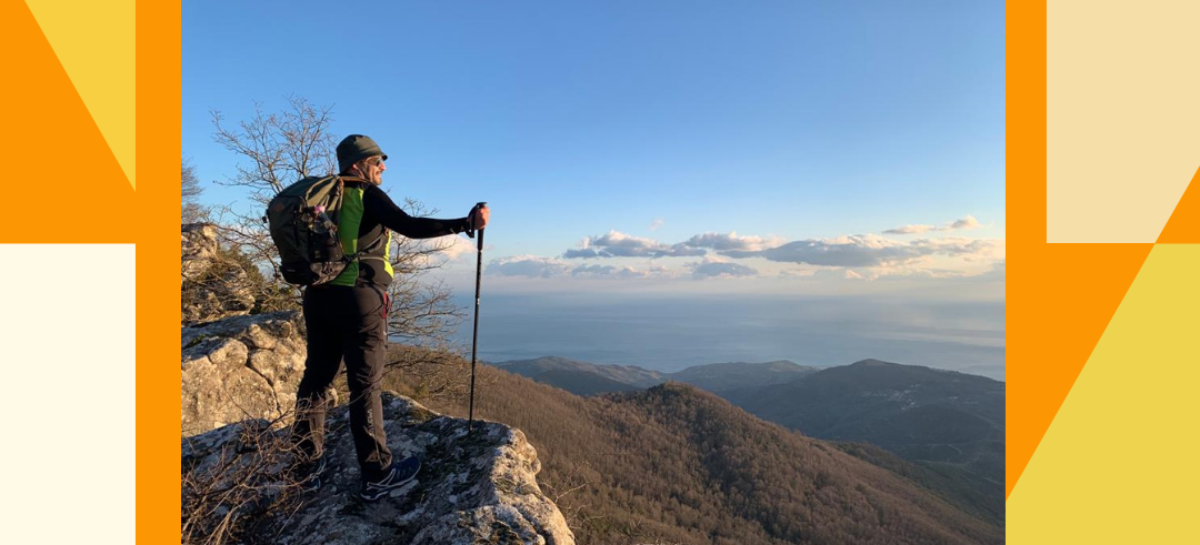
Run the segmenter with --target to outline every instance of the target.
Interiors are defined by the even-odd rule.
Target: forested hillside
[[[714,395],[674,382],[644,390],[584,398],[485,366],[480,366],[475,416],[509,424],[524,431],[545,465],[539,478],[547,494],[561,507],[581,544],[668,542],[732,545],[801,543],[858,544],[926,543],[931,544],[1003,543],[1003,528],[966,512],[943,497],[892,471],[847,454],[838,447],[757,419]],[[427,402],[436,410],[466,416],[466,406],[462,398],[444,397]],[[385,386],[403,390],[410,387],[401,374],[393,374]]]

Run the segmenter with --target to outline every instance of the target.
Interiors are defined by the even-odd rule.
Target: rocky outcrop
[[[296,390],[303,373],[306,354],[304,323],[299,311],[292,311],[236,317],[201,325],[181,328],[181,429],[184,435],[191,435],[211,430],[226,424],[253,418],[276,420],[294,407]]]
[[[189,528],[236,528],[235,542],[289,545],[360,545],[389,543],[423,545],[446,545],[488,543],[571,545],[575,540],[557,506],[541,492],[535,478],[541,467],[535,451],[520,431],[498,423],[476,422],[471,434],[465,420],[438,415],[409,399],[385,392],[383,396],[385,427],[395,457],[420,456],[424,465],[414,481],[376,502],[368,503],[358,499],[359,475],[345,406],[330,412],[325,454],[328,464],[318,490],[303,490],[287,478],[290,454],[284,453],[269,465],[256,462],[272,455],[255,446],[247,447],[242,426],[231,426],[183,440],[182,451],[184,514],[197,512],[196,481],[214,481],[213,472],[261,465],[275,468],[266,475],[259,474],[252,484],[239,475],[215,476],[231,481],[222,486],[231,488],[236,483],[257,496],[238,500],[240,505],[258,508],[221,507],[202,509],[226,520],[230,512],[241,519],[221,525],[195,521]],[[251,445],[286,444],[286,430],[270,432],[275,441],[250,441]],[[279,502],[286,493],[296,496],[293,503]],[[210,485],[204,497],[219,496]]]
[[[181,323],[188,324],[219,320],[228,317],[248,314],[254,305],[255,300],[248,273],[236,262],[221,254],[216,226],[204,223],[181,225]]]

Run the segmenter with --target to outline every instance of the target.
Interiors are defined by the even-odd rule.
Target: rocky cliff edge
[[[224,523],[234,541],[286,545],[453,544],[574,544],[574,538],[557,506],[542,493],[534,477],[541,468],[535,451],[521,431],[498,423],[476,422],[471,434],[466,420],[439,415],[404,397],[384,392],[383,402],[389,445],[397,459],[406,456],[421,456],[424,465],[414,481],[376,502],[366,503],[358,498],[359,474],[348,426],[348,410],[343,406],[330,412],[325,446],[328,465],[318,490],[304,490],[298,485],[289,485],[290,453],[264,453],[265,445],[286,445],[286,430],[271,430],[269,426],[248,422],[227,426],[182,440],[183,503],[185,536],[190,531],[208,532]],[[251,498],[243,494],[235,505],[214,505],[213,500],[232,490],[252,491]],[[204,510],[189,529],[187,517],[198,510]]]

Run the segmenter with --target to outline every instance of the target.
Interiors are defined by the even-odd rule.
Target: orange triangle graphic
[[[1198,169],[1162,231],[1157,241],[1159,243],[1200,243],[1200,187],[1200,169]]]
[[[1007,460],[1006,497],[1014,487],[1150,252],[1152,244],[1042,244],[1009,251],[1008,277],[1009,289],[1022,291],[1022,297],[1008,301],[1006,331],[1009,336],[1024,341],[1008,345],[1007,358],[1012,364],[1007,366],[1008,396],[1020,402],[1007,404]]]
[[[0,230],[0,242],[10,243],[113,242],[135,242],[130,228],[134,193],[120,166],[34,18],[23,2],[0,2],[0,20],[6,21],[5,32],[0,33],[0,72],[9,75],[0,112],[5,122],[5,130],[0,132],[0,158],[15,171],[24,173],[21,180],[9,180],[9,188],[21,188],[22,202],[7,208],[5,224],[20,227]]]

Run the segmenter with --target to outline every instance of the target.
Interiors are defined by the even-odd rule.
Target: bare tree
[[[187,160],[181,158],[181,223],[195,223],[203,220],[207,210],[198,203],[198,197],[203,193],[203,189],[197,176],[193,165],[189,164]]]
[[[254,118],[237,123],[237,129],[223,124],[224,119],[219,111],[210,112],[215,129],[214,141],[234,153],[250,161],[248,165],[239,163],[236,174],[227,179],[227,185],[248,187],[252,192],[252,197],[264,203],[292,182],[311,175],[330,175],[336,173],[336,139],[329,129],[332,118],[332,107],[317,107],[305,99],[292,96],[288,98],[288,108],[278,113],[264,113],[260,104],[256,103]]]
[[[213,211],[214,222],[217,227],[222,246],[228,253],[244,256],[246,268],[253,269],[251,276],[262,280],[255,285],[255,313],[299,308],[302,294],[300,290],[282,280],[278,253],[267,227],[260,218],[252,214],[240,213],[227,206],[222,206]]]
[[[210,112],[215,130],[213,137],[214,141],[247,161],[237,163],[235,174],[227,178],[223,185],[247,188],[250,198],[256,205],[253,212],[245,212],[230,206],[223,206],[214,211],[224,246],[235,252],[246,255],[266,280],[255,295],[257,311],[268,311],[299,307],[301,291],[283,281],[277,251],[265,223],[258,210],[286,186],[307,176],[334,174],[336,162],[336,139],[328,127],[333,121],[331,107],[317,107],[302,97],[287,97],[287,107],[280,112],[264,113],[261,104],[256,103],[253,117],[237,123],[235,129],[228,126],[219,110]]]
[[[181,193],[182,201],[187,202],[194,201],[203,191],[194,170],[194,166],[190,165],[187,160],[181,158]]]
[[[392,301],[389,319],[389,334],[414,344],[421,344],[447,338],[461,322],[464,316],[462,310],[452,305],[451,292],[441,281],[431,282],[427,279],[427,274],[444,266],[443,254],[454,245],[455,241],[448,237],[429,240],[416,240],[396,235],[392,240],[391,263],[396,276],[389,289],[389,295]],[[415,217],[430,216],[438,213],[437,209],[428,209],[420,202],[406,198],[405,203],[406,212]]]

